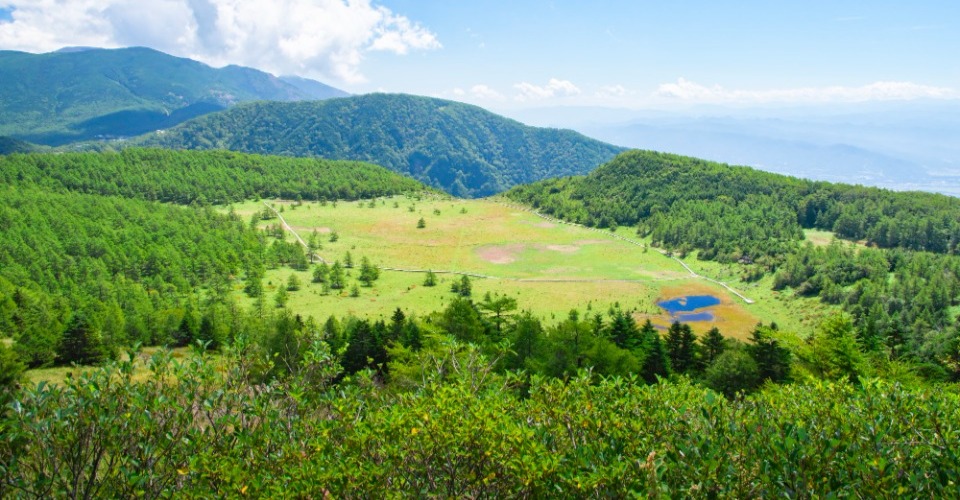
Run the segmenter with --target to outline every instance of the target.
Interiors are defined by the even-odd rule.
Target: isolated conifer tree
[[[329,280],[330,268],[324,261],[318,265],[314,267],[312,278],[312,283],[325,283]]]
[[[726,346],[724,338],[717,327],[713,327],[700,339],[701,345],[701,356],[702,366],[705,368],[711,365],[724,351]]]
[[[399,339],[406,321],[406,316],[401,309],[397,307],[391,317],[391,321],[389,330],[391,340]]]
[[[633,349],[637,347],[641,344],[640,332],[635,323],[631,315],[616,307],[609,310],[610,323],[607,329],[608,338],[621,349]]]
[[[345,288],[345,278],[343,268],[339,261],[335,261],[330,271],[329,281],[329,285],[331,289],[339,290]]]
[[[436,286],[437,282],[436,275],[432,270],[428,270],[426,274],[425,279],[422,285],[426,287],[431,287]]]
[[[372,265],[368,258],[363,256],[361,262],[360,276],[357,278],[367,287],[372,286],[372,283],[379,278],[379,270],[376,266]]]
[[[695,368],[696,350],[696,337],[693,333],[689,325],[680,323],[675,321],[671,326],[669,330],[666,342],[666,350],[671,362],[671,367],[674,372],[681,373],[685,373]]]
[[[289,293],[285,287],[279,287],[274,297],[274,301],[277,308],[281,308],[285,307],[288,301],[289,297]]]
[[[101,334],[84,312],[75,312],[72,317],[62,338],[58,351],[57,359],[60,363],[67,364],[74,363],[82,365],[94,365],[102,363],[106,359],[107,354],[103,344]]]
[[[469,277],[466,275],[462,275],[461,279],[454,282],[451,286],[451,291],[462,297],[470,297],[472,294],[472,286]]]
[[[295,274],[291,274],[288,279],[286,287],[287,291],[296,291],[300,290],[301,284],[299,278]]]
[[[642,330],[644,333],[647,354],[641,369],[641,376],[649,383],[656,383],[658,377],[667,377],[671,372],[669,359],[658,332],[648,319]]]
[[[777,339],[773,338],[771,329],[758,325],[751,334],[752,345],[748,345],[748,352],[754,359],[758,368],[761,381],[770,380],[777,383],[789,380],[792,360],[790,351],[786,348],[781,346]]]

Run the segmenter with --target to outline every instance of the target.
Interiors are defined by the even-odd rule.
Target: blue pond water
[[[677,313],[692,312],[698,309],[714,306],[720,304],[720,299],[711,295],[698,295],[694,296],[685,296],[659,302],[656,304],[672,315],[676,315]],[[697,321],[700,319],[690,319],[690,321]]]
[[[714,296],[708,295],[698,295],[694,296],[685,296],[659,302],[656,304],[668,312],[675,321],[684,322],[711,321],[715,319],[713,312],[700,309],[708,308],[720,304],[720,299]]]
[[[675,319],[680,322],[708,321],[713,321],[715,318],[712,312],[697,312],[693,313],[679,314],[675,316]]]

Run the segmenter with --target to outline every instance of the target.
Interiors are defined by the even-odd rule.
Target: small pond
[[[669,314],[674,315],[678,313],[692,312],[698,309],[719,305],[721,302],[719,298],[711,295],[697,295],[693,296],[685,296],[658,302],[657,305],[666,310]],[[697,319],[691,319],[691,321],[697,321]]]
[[[712,321],[716,318],[712,311],[702,310],[703,309],[721,304],[720,298],[710,295],[694,295],[692,296],[684,296],[658,302],[657,305],[667,311],[674,321],[685,322]]]
[[[697,312],[693,313],[688,313],[675,315],[674,318],[681,323],[685,322],[706,321],[713,321],[715,317],[712,312]]]

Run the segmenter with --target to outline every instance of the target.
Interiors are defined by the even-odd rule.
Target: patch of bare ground
[[[548,250],[564,253],[573,253],[579,250],[581,246],[573,245],[563,245],[551,244],[544,247]]]
[[[487,246],[481,247],[476,249],[476,253],[481,259],[494,264],[508,264],[516,261],[519,253],[523,251],[526,246],[522,244],[509,244],[511,245]]]

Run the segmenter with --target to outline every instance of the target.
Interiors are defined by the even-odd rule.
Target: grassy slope
[[[667,325],[669,320],[655,304],[657,299],[690,294],[716,294],[723,302],[714,310],[718,321],[692,323],[694,329],[701,332],[716,324],[724,334],[744,339],[757,321],[776,322],[784,328],[806,335],[820,310],[809,303],[780,298],[770,291],[769,283],[740,284],[732,267],[686,259],[697,272],[725,280],[758,302],[749,306],[713,283],[691,277],[680,265],[653,249],[649,251],[613,238],[606,232],[550,223],[526,211],[490,200],[465,200],[442,198],[421,201],[399,197],[378,200],[372,209],[367,202],[340,203],[335,207],[310,203],[294,208],[288,203],[272,202],[277,208],[284,206],[283,217],[304,239],[315,229],[323,234],[323,249],[318,253],[329,261],[342,260],[349,250],[358,266],[362,255],[381,267],[444,270],[490,275],[496,278],[473,280],[474,295],[479,298],[488,291],[515,295],[521,309],[529,309],[549,320],[564,317],[570,309],[604,311],[614,303],[637,311],[637,319],[652,318],[656,324]],[[360,298],[349,297],[346,291],[338,295],[323,296],[319,285],[310,284],[310,273],[298,273],[304,288],[290,294],[290,309],[317,317],[348,314],[388,318],[395,308],[421,314],[441,309],[454,297],[448,290],[455,276],[440,274],[437,288],[422,287],[424,274],[384,271],[372,289],[362,288]],[[283,269],[268,271],[267,288],[271,297],[277,286],[284,284],[292,271]],[[264,207],[257,201],[233,206],[244,217]],[[340,235],[338,242],[329,243],[327,233],[332,230]],[[417,220],[422,217],[427,221],[425,229],[416,229]],[[552,282],[541,280],[596,280],[592,282]],[[621,229],[619,235],[631,237],[629,229]],[[350,284],[359,271],[353,269]],[[495,258],[513,262],[490,262]]]

